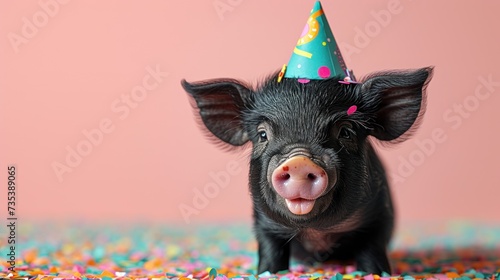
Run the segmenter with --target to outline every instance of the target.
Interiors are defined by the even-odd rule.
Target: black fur
[[[329,260],[355,260],[359,269],[371,273],[391,272],[386,250],[393,229],[394,215],[389,188],[383,167],[369,141],[369,135],[386,142],[396,142],[405,140],[418,124],[425,108],[425,89],[432,76],[432,68],[423,68],[418,70],[382,72],[370,75],[360,84],[339,84],[340,77],[324,80],[312,80],[306,84],[301,84],[295,79],[284,79],[278,84],[276,73],[253,89],[238,81],[228,79],[191,83],[182,80],[183,87],[194,99],[202,121],[209,131],[221,141],[238,147],[248,142],[253,143],[249,178],[254,210],[254,228],[259,246],[259,273],[265,271],[275,272],[288,268],[291,255],[310,263]],[[327,190],[316,202],[312,211],[304,215],[295,215],[290,212],[272,186],[269,174],[286,155],[298,149],[306,152],[316,164],[324,169],[330,178],[337,178],[330,183]],[[357,105],[357,111],[349,117],[346,112],[351,105]],[[261,136],[263,130],[266,137]]]

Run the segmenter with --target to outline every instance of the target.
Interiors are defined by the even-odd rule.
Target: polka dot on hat
[[[330,69],[328,68],[330,67],[324,66],[320,66],[318,70],[318,74],[320,77],[325,79],[330,77],[331,73]]]

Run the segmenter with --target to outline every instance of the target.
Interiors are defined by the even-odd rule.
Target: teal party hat
[[[332,32],[319,0],[314,5],[300,38],[287,65],[284,66],[277,81],[281,81],[282,77],[299,79],[299,82],[307,82],[312,79],[320,80],[338,76],[344,78],[343,83],[351,83],[355,82],[354,76],[347,68]]]

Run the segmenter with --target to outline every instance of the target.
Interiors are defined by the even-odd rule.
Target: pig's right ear
[[[419,121],[425,110],[426,93],[426,88],[432,76],[433,70],[432,66],[415,70],[381,72],[373,74],[366,79],[361,87],[361,91],[369,107],[373,110],[375,125],[371,134],[380,140],[386,141],[397,142],[403,141],[418,127]]]
[[[249,139],[247,133],[245,132],[242,120],[242,111],[244,107],[243,96],[248,94],[252,91],[241,83],[235,80],[212,80],[193,83],[182,80],[182,85],[186,92],[192,96],[199,111],[199,114],[203,123],[212,134],[224,142],[236,146],[240,146],[246,143]]]

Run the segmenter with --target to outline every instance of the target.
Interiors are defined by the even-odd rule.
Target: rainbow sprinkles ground
[[[235,224],[190,227],[126,226],[83,226],[74,227],[39,225],[24,226],[19,229],[17,241],[16,262],[9,264],[7,253],[10,247],[5,238],[0,241],[1,255],[1,278],[32,279],[239,279],[332,279],[336,280],[349,279],[383,280],[438,279],[500,279],[500,226],[482,225],[467,223],[448,223],[431,225],[414,225],[410,227],[401,227],[396,233],[390,252],[393,274],[374,275],[356,271],[354,265],[328,264],[317,264],[311,267],[292,261],[292,269],[273,274],[267,272],[256,275],[257,247],[249,225]],[[13,263],[16,271],[12,273],[9,268]]]

